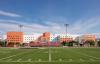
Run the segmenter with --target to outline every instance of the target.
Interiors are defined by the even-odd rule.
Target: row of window
[[[20,36],[6,36],[9,37],[22,37]]]
[[[18,41],[22,41],[20,40],[8,40],[8,42],[14,41],[12,42]]]
[[[33,37],[23,37],[26,38],[35,38]]]
[[[27,40],[35,40],[33,39],[24,39]]]
[[[9,39],[23,39],[21,38],[6,38]]]

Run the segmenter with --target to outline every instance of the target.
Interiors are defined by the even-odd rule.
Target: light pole
[[[69,24],[65,24],[66,30],[66,37],[67,35],[68,31],[67,27],[68,29]]]
[[[23,26],[24,25],[18,25],[19,29],[20,33],[21,31],[21,30]]]

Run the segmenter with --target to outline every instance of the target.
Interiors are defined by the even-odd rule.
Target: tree
[[[6,45],[9,47],[13,47],[14,46],[14,42],[10,42]]]
[[[68,46],[73,46],[73,41],[69,41],[71,42],[68,42]]]
[[[64,42],[60,43],[64,46],[66,45],[66,41],[62,41]]]
[[[100,48],[100,39],[97,43],[97,44]]]
[[[2,46],[2,41],[0,41],[0,46]]]
[[[0,46],[5,47],[6,47],[6,42],[7,44],[6,40],[0,40]]]
[[[21,46],[21,42],[16,42],[15,44],[17,47]]]
[[[71,42],[67,42],[69,43],[68,46],[73,46],[73,44],[78,45],[78,42],[76,41],[69,41]]]
[[[95,41],[91,40],[87,40],[85,43],[89,44],[90,46],[94,46],[95,45]]]

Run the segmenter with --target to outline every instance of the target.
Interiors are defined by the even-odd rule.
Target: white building
[[[59,37],[62,38],[73,38],[72,35],[68,34],[67,35],[65,34],[60,34]]]
[[[28,43],[32,41],[34,41],[34,35],[24,35],[23,37],[23,41],[24,43]]]
[[[61,34],[51,34],[50,37],[50,42],[57,42],[58,40],[58,36]]]
[[[61,39],[59,38],[73,38],[73,40],[79,35],[75,35],[67,34],[68,35],[64,34],[51,34],[50,37],[50,41],[53,42],[57,42]]]
[[[24,33],[23,37],[23,41],[24,43],[28,43],[32,41],[36,41],[41,35],[40,33],[35,33],[33,34],[25,35]]]

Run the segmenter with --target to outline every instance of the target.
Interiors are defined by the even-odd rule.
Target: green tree
[[[95,41],[91,40],[87,40],[85,43],[89,44],[90,46],[94,46],[95,45]]]
[[[0,42],[0,46],[5,47],[6,47],[6,42],[7,44],[6,40],[1,40]]]
[[[66,41],[63,41],[61,44],[64,46],[66,46]]]
[[[97,43],[97,44],[100,48],[100,39]]]
[[[73,44],[78,45],[78,42],[76,41],[69,41],[71,42],[67,42],[69,43],[68,46],[73,46]]]
[[[0,46],[2,46],[2,41],[0,41]]]
[[[10,42],[6,45],[9,47],[14,47],[14,42]]]

